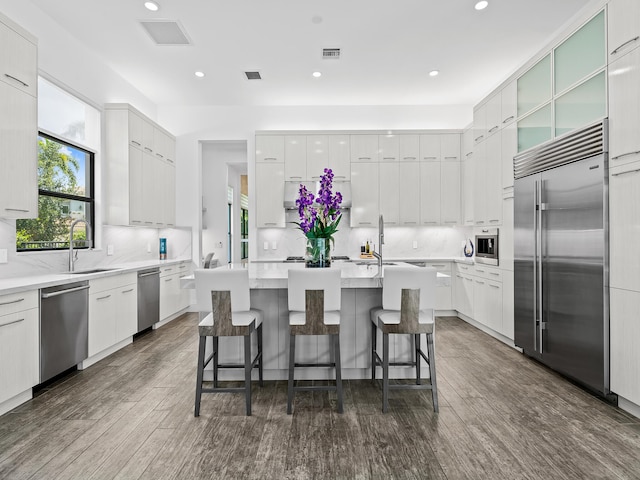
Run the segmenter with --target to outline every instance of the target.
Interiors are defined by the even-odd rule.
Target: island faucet
[[[74,227],[79,223],[84,223],[86,226],[86,237],[89,242],[89,248],[92,248],[92,231],[91,226],[86,220],[82,219],[77,219],[70,224],[69,238],[69,272],[74,272],[74,262],[78,259],[74,257],[74,249],[73,243],[74,241],[73,237],[74,233]],[[77,257],[77,249],[75,255]]]
[[[382,213],[379,217],[379,239],[378,243],[379,247],[379,252],[373,251],[372,253],[374,257],[378,259],[378,267],[381,268],[383,264],[382,253],[382,246],[384,243],[384,222]]]

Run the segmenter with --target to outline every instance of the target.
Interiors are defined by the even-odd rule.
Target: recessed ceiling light
[[[205,73],[201,71],[196,71],[195,74],[196,77],[203,78],[205,75]]]
[[[434,77],[438,75],[439,74],[439,70],[433,70],[429,72],[429,76]]]
[[[312,73],[312,76],[316,78],[318,78],[322,76],[322,73],[318,71],[316,71]]]
[[[155,11],[154,12],[159,10],[159,5],[157,2],[153,1],[145,1],[144,4],[145,8],[146,8],[151,11]]]
[[[478,1],[475,5],[475,9],[477,10],[481,10],[485,9],[488,5],[488,1],[484,0],[480,0],[482,1]]]

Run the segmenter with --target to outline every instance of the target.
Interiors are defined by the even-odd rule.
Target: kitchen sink
[[[373,261],[361,261],[354,263],[357,265],[364,265],[377,266],[377,262]],[[383,262],[382,264],[383,266],[387,266],[396,265],[396,263],[392,262]]]
[[[69,272],[66,273],[70,274],[79,275],[106,272],[117,270],[119,270],[116,268],[96,268],[94,269],[77,271]]]

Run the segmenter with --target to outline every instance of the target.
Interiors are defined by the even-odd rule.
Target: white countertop
[[[217,268],[222,269],[248,269],[250,288],[257,289],[282,289],[287,288],[288,269],[302,269],[306,268],[304,263],[262,262],[251,262],[247,264],[229,264]],[[333,261],[330,268],[341,270],[341,288],[381,288],[385,266],[380,270],[375,262],[343,261]],[[181,278],[181,288],[194,288],[194,277],[190,275]],[[450,276],[439,272],[437,278],[437,285],[445,286],[450,285]],[[394,262],[395,265],[416,268],[420,267],[401,262]]]
[[[15,293],[58,285],[66,284],[80,281],[91,280],[104,277],[156,267],[160,268],[164,266],[176,264],[186,261],[192,261],[189,259],[176,259],[172,260],[157,260],[134,262],[128,262],[124,264],[113,264],[102,266],[98,265],[85,270],[89,270],[99,268],[109,269],[107,270],[89,274],[82,274],[82,270],[78,270],[78,272],[73,274],[68,272],[26,276],[0,279],[0,295]]]

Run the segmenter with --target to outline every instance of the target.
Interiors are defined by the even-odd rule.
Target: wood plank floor
[[[350,479],[640,479],[640,420],[594,397],[545,368],[458,319],[449,317],[437,318],[436,345],[440,414],[433,414],[430,391],[391,391],[390,413],[382,415],[380,390],[368,381],[345,382],[345,414],[335,412],[335,394],[324,392],[297,393],[293,416],[286,416],[286,382],[267,382],[263,388],[254,388],[253,417],[244,416],[244,400],[240,394],[204,394],[199,419],[193,416],[197,338],[197,316],[188,314],[136,340],[133,344],[84,371],[67,376],[24,405],[0,417],[0,479],[22,479]]]

